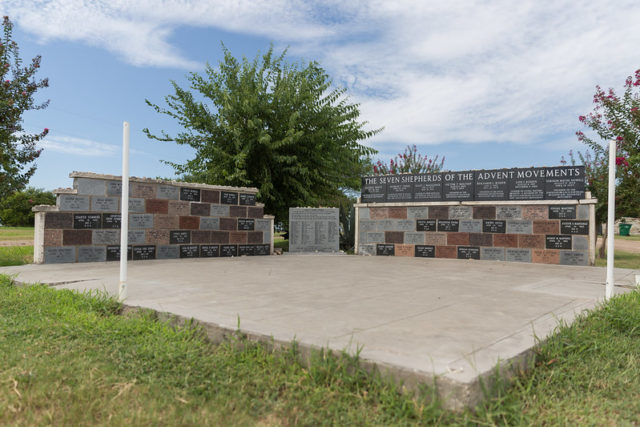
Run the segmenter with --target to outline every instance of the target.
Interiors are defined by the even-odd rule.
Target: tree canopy
[[[223,46],[224,58],[216,68],[207,64],[204,74],[189,73],[190,89],[181,88],[175,81],[171,81],[175,94],[165,96],[166,108],[146,100],[155,110],[176,120],[184,129],[173,137],[162,131],[159,136],[144,128],[148,138],[191,146],[195,151],[195,157],[183,164],[165,161],[186,179],[211,184],[257,187],[267,212],[275,214],[279,220],[287,220],[289,207],[331,205],[343,196],[343,190],[359,190],[361,175],[371,168],[370,156],[377,151],[360,143],[381,130],[365,130],[367,122],[359,121],[359,105],[350,103],[344,88],[334,88],[326,71],[315,61],[305,65],[285,62],[286,50],[277,57],[271,48],[251,61],[246,58],[238,60]]]

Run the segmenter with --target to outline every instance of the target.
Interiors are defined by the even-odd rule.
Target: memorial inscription
[[[194,258],[199,257],[199,249],[198,245],[180,245],[180,258]]]
[[[109,261],[119,261],[120,259],[120,246],[112,245],[114,246],[107,246],[106,251],[106,260]],[[132,247],[130,244],[128,247],[128,251],[127,258],[128,260],[132,260]]]
[[[589,235],[589,221],[569,220],[561,220],[561,234],[570,234]]]
[[[416,231],[436,231],[436,220],[434,219],[417,219],[416,222]]]
[[[237,255],[237,245],[221,245],[220,248],[220,256],[223,257],[236,257]]]
[[[101,218],[101,214],[73,214],[73,229],[96,229],[100,228]]]
[[[121,227],[121,214],[103,214],[102,217],[102,228],[107,229],[120,229]]]
[[[246,218],[238,218],[238,230],[247,231],[253,231],[255,226],[255,222],[254,219]]]
[[[189,188],[181,187],[180,190],[180,200],[185,201],[192,201],[199,202],[200,200],[200,189]]]
[[[457,258],[460,259],[475,259],[479,260],[480,258],[480,248],[478,247],[469,247],[459,246],[457,250]]]
[[[415,257],[435,257],[435,246],[429,245],[415,245]]]
[[[175,231],[170,231],[170,244],[181,244],[190,243],[190,236],[191,232],[187,230],[173,230]]]
[[[555,206],[551,205],[553,206],[549,206],[549,214],[548,212],[549,219],[576,219],[576,206]]]
[[[442,232],[458,232],[459,230],[459,220],[451,220],[439,219],[437,222],[437,231]]]
[[[142,246],[133,246],[133,260],[150,260],[155,259],[155,252],[156,248],[155,245],[146,245]]]
[[[546,235],[546,249],[572,249],[572,237],[564,235]]]
[[[234,192],[221,191],[221,202],[222,204],[231,205],[237,205],[238,203],[238,193]]]
[[[254,194],[240,193],[239,196],[239,204],[241,205],[254,206],[256,203],[256,195]]]
[[[376,247],[376,255],[381,256],[391,256],[395,255],[395,245],[393,244],[377,244]]]
[[[483,233],[506,233],[506,220],[483,220]]]
[[[220,255],[219,249],[219,245],[200,245],[200,257],[219,257]]]

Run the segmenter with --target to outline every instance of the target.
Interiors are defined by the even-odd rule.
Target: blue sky
[[[574,132],[582,129],[577,117],[590,111],[595,84],[621,89],[626,77],[639,67],[640,2],[594,0],[578,5],[572,1],[356,1],[343,1],[141,0],[83,1],[79,0],[2,0],[0,14],[9,15],[15,25],[14,38],[20,45],[24,60],[39,54],[43,57],[40,77],[49,77],[51,87],[40,92],[40,100],[51,99],[50,108],[24,115],[24,127],[33,132],[50,129],[31,185],[48,189],[71,186],[68,175],[72,170],[121,174],[122,121],[131,122],[131,176],[173,177],[173,170],[159,160],[186,161],[192,154],[188,147],[148,140],[140,130],[177,132],[177,124],[146,107],[145,98],[158,103],[171,91],[170,79],[184,85],[187,72],[202,70],[206,62],[216,65],[221,58],[221,41],[237,56],[253,57],[273,45],[279,50],[289,46],[289,61],[316,60],[332,75],[335,84],[347,87],[351,100],[361,104],[362,119],[385,130],[367,143],[379,151],[379,158],[386,159],[402,151],[407,144],[416,144],[423,154],[446,156],[445,168],[455,170],[557,165],[570,149],[581,149]]]

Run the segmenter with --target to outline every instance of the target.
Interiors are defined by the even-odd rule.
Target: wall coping
[[[355,203],[354,207],[362,208],[381,207],[411,207],[434,206],[475,206],[494,205],[498,206],[521,205],[595,205],[598,199],[582,199],[580,200],[551,200],[507,201],[452,201],[430,202],[396,202],[374,203]]]

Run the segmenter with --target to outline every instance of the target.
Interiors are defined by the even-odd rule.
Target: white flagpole
[[[616,163],[616,141],[609,141],[609,163],[608,198],[607,245],[607,271],[606,276],[605,299],[606,300],[610,299],[613,295],[614,285],[614,247],[615,233],[614,229],[615,213],[615,185]]]
[[[129,151],[130,129],[129,123],[125,121],[123,124],[123,148],[122,169],[121,202],[121,227],[120,250],[120,270],[119,293],[119,300],[124,301],[127,297],[127,280],[128,234],[128,226],[129,172]]]

